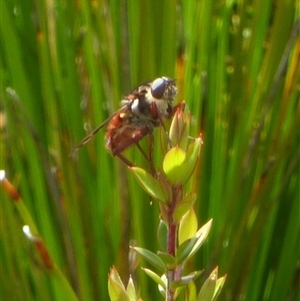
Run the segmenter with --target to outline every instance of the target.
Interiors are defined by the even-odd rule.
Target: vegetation
[[[299,164],[300,112],[299,104],[300,87],[300,8],[297,0],[235,1],[95,1],[77,0],[36,1],[8,0],[1,2],[0,28],[1,52],[1,157],[0,168],[6,172],[6,179],[2,174],[0,245],[0,295],[2,300],[108,300],[108,274],[114,265],[125,284],[131,274],[139,294],[143,300],[163,300],[156,285],[140,267],[150,268],[128,245],[136,245],[155,253],[159,248],[157,241],[157,228],[159,224],[159,207],[137,183],[136,178],[120,160],[111,156],[104,147],[103,130],[74,157],[69,157],[71,149],[88,133],[116,110],[121,99],[137,85],[163,75],[176,78],[179,91],[178,101],[184,100],[191,115],[190,135],[197,138],[201,132],[203,143],[200,158],[187,188],[198,194],[194,209],[200,226],[213,221],[207,241],[187,264],[188,271],[205,269],[195,282],[199,288],[217,265],[220,275],[228,275],[218,300],[296,300],[300,298],[299,261],[300,224],[299,216],[300,184]],[[135,146],[124,153],[139,167],[147,168],[148,164]],[[159,129],[155,133],[154,164],[161,161]],[[144,139],[142,146],[147,150],[148,140]],[[8,191],[15,201],[11,200],[4,191]]]

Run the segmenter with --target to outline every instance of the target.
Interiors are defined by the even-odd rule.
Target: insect
[[[174,79],[166,77],[159,77],[150,82],[141,85],[135,89],[121,101],[122,107],[96,128],[73,149],[72,153],[76,151],[91,140],[96,133],[102,128],[107,125],[107,129],[105,137],[106,143],[106,148],[111,152],[113,156],[117,156],[130,167],[134,165],[126,158],[122,154],[123,151],[134,144],[138,147],[144,156],[149,160],[149,158],[138,143],[144,137],[148,135],[152,141],[152,133],[155,127],[164,126],[163,118],[170,118],[173,114],[173,108],[172,103],[177,94],[177,88]]]

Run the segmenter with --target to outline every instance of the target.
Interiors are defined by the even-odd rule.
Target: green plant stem
[[[177,230],[177,224],[172,220],[170,221],[169,219],[169,223],[168,240],[168,253],[173,256],[175,256],[176,248]],[[172,215],[171,213],[170,215]]]
[[[174,279],[175,271],[173,270],[168,270],[167,273],[167,286],[166,301],[173,301],[174,299],[174,291],[171,286],[171,284]]]
[[[168,221],[169,225],[168,229],[168,253],[171,255],[175,256],[176,249],[177,245],[177,229],[178,225],[174,222],[173,217],[173,210],[170,210],[168,216],[169,220]],[[171,284],[174,280],[175,271],[173,270],[169,270],[168,268],[167,273],[167,288],[166,301],[170,301],[174,300],[174,291],[171,286]]]
[[[182,197],[183,193],[183,189],[182,185],[173,185],[172,188],[172,195],[170,203],[168,205],[168,228],[167,247],[167,251],[169,255],[176,256],[177,242],[178,223],[174,221],[173,215],[175,209],[178,202]],[[175,270],[167,270],[167,288],[166,301],[170,301],[174,300],[174,289],[172,289],[171,285],[172,283],[175,279]]]

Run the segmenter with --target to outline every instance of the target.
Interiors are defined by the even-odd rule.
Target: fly
[[[97,132],[105,126],[107,126],[105,137],[105,146],[113,155],[118,157],[129,166],[134,166],[128,159],[123,156],[122,152],[132,145],[136,145],[148,161],[149,158],[140,146],[139,141],[148,134],[153,141],[152,133],[155,127],[164,126],[163,118],[169,119],[173,114],[173,101],[177,94],[177,89],[175,80],[167,77],[159,77],[152,81],[141,85],[135,89],[121,101],[122,107],[96,128],[87,136],[73,149],[71,154],[76,151],[91,140]]]

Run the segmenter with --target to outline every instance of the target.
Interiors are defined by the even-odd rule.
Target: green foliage
[[[124,286],[120,277],[115,268],[112,268],[110,272],[108,283],[108,287],[110,298],[111,301],[116,301],[121,300],[128,301],[132,301],[139,300],[135,297],[136,295],[135,288],[132,280],[130,277],[127,288]]]
[[[52,259],[80,300],[108,300],[107,275],[112,265],[116,266],[124,283],[128,282],[130,272],[144,300],[159,300],[160,294],[153,291],[153,281],[138,269],[135,258],[128,260],[129,240],[134,239],[137,245],[154,252],[157,248],[158,208],[138,185],[131,173],[104,149],[102,132],[73,158],[67,157],[74,145],[118,108],[120,99],[138,84],[162,75],[176,78],[179,91],[178,101],[185,100],[191,115],[190,130],[196,138],[201,132],[203,143],[200,160],[188,184],[197,194],[195,212],[201,225],[212,217],[214,222],[207,241],[188,264],[197,269],[205,269],[198,279],[203,282],[217,264],[221,275],[228,275],[219,300],[266,300],[279,301],[300,298],[298,270],[300,221],[299,216],[300,183],[299,174],[299,129],[300,125],[299,94],[299,6],[297,1],[272,0],[247,2],[193,1],[42,1],[7,0],[1,2],[0,28],[1,52],[1,156],[0,169],[5,169],[7,177],[19,191],[26,209],[15,210],[15,205],[1,190],[0,265],[0,294],[3,300],[62,300],[62,290],[45,270],[32,243],[22,234],[22,228],[30,216]],[[147,163],[134,147],[125,152],[137,165],[147,167]],[[178,218],[189,211],[195,200],[190,196],[174,216]],[[192,282],[188,284],[190,300],[197,296],[198,288]],[[163,161],[159,151],[154,156],[156,167]],[[155,145],[159,144],[159,136],[156,130]],[[29,213],[24,221],[20,211]],[[149,146],[145,137],[144,147]],[[130,285],[127,294],[132,295]]]
[[[189,294],[189,283],[195,280],[201,272],[196,270],[184,276],[186,265],[204,243],[211,228],[212,219],[198,230],[198,220],[192,206],[197,198],[196,193],[184,192],[187,181],[195,169],[200,153],[201,138],[197,138],[188,144],[189,133],[188,128],[190,121],[190,114],[184,116],[184,105],[179,105],[176,109],[168,134],[162,142],[163,146],[169,143],[169,148],[165,153],[161,167],[154,168],[152,156],[149,156],[149,167],[152,172],[152,176],[140,167],[131,167],[132,172],[143,189],[153,198],[159,202],[159,215],[161,220],[158,230],[158,242],[166,241],[162,245],[162,249],[155,254],[150,250],[138,247],[131,248],[159,271],[160,275],[149,269],[143,269],[147,275],[156,282],[163,297],[167,301],[176,300],[179,294],[184,295],[184,301],[191,300]],[[219,292],[226,277],[218,278],[217,269],[213,274],[207,278],[199,292],[197,300],[213,301]],[[116,272],[112,271],[109,277],[109,294],[111,300],[122,301],[127,295],[123,285],[120,293],[120,281],[113,281]],[[137,300],[139,296],[134,294],[133,300]],[[220,285],[216,286],[218,280]]]

